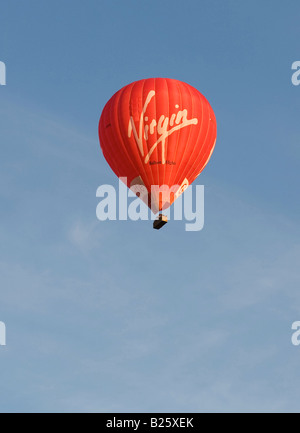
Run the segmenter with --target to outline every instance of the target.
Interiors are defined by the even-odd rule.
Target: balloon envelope
[[[216,140],[216,119],[213,111],[208,101],[198,90],[183,82],[174,79],[162,78],[150,78],[134,82],[124,87],[114,94],[106,104],[102,112],[99,123],[99,136],[101,148],[105,158],[115,174],[125,182],[151,209],[155,213],[169,206],[195,179],[205,167],[213,151]]]

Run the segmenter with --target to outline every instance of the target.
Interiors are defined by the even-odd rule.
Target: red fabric
[[[180,192],[168,199],[164,195],[153,192],[151,204],[150,194],[152,185],[180,186],[182,190],[194,181],[206,165],[212,153],[216,140],[216,121],[214,113],[208,101],[199,91],[187,84],[174,79],[160,78],[150,78],[134,82],[124,87],[112,96],[103,109],[99,124],[99,136],[101,148],[105,158],[112,169],[118,177],[126,177],[128,187],[134,184],[144,184],[149,193],[147,204],[157,211],[169,206]]]

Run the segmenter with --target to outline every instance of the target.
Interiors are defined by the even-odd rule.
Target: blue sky
[[[0,318],[7,326],[7,347],[0,346],[0,412],[165,412],[299,411],[300,383],[299,370],[300,348],[291,345],[292,323],[300,318],[299,228],[300,88],[291,84],[291,64],[299,59],[299,1],[261,1],[241,2],[228,0],[146,1],[18,1],[1,3],[0,30],[0,60],[6,63],[8,85],[0,87],[1,184],[0,271]],[[176,78],[194,86],[208,98],[215,112],[218,125],[217,145],[210,162],[196,182],[205,185],[205,227],[200,232],[184,232],[184,222],[172,222],[157,233],[149,221],[99,222],[96,217],[96,188],[102,184],[118,185],[118,181],[100,153],[97,132],[98,122],[104,103],[121,87],[135,80],[153,76]]]

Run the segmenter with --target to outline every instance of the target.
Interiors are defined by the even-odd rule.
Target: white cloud
[[[99,227],[100,225],[98,221],[96,221],[96,216],[94,222],[88,222],[84,223],[80,221],[75,222],[71,227],[68,234],[68,237],[72,244],[77,247],[84,252],[87,252],[95,248],[99,247],[101,241],[101,237]]]

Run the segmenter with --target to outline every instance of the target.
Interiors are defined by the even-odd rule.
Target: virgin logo
[[[169,117],[161,115],[157,122],[155,118],[150,121],[146,113],[148,106],[155,95],[155,91],[153,90],[148,93],[142,112],[140,116],[138,131],[137,130],[132,116],[130,116],[128,127],[128,136],[130,139],[132,132],[140,152],[144,159],[145,164],[147,164],[153,152],[160,143],[162,147],[162,164],[166,164],[165,152],[166,138],[174,132],[190,125],[195,125],[199,122],[197,118],[188,119],[188,113],[187,109],[180,110],[176,113],[174,113]],[[157,131],[158,139],[152,146],[146,156],[144,153],[143,139],[148,140],[149,134],[152,135]],[[179,108],[179,105],[175,105],[175,108]]]

